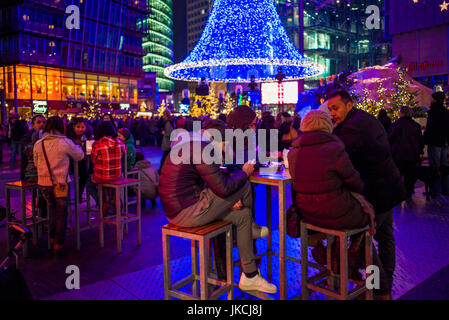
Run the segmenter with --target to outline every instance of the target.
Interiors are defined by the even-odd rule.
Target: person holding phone
[[[86,145],[87,139],[86,134],[87,124],[86,119],[79,117],[73,119],[68,125],[66,135],[70,139],[86,153]],[[79,199],[81,200],[83,195],[86,184],[89,177],[88,166],[88,159],[86,158],[78,162],[79,176]]]
[[[185,143],[191,144],[189,150],[193,150],[194,143],[201,143],[201,151],[212,143],[219,144],[224,149],[225,141],[213,141],[205,135],[195,132],[184,131],[184,136],[181,140],[177,140],[172,144],[170,153],[165,160],[159,182],[159,193],[164,212],[170,223],[182,227],[198,227],[218,220],[229,221],[237,228],[237,244],[242,265],[244,271],[241,276],[239,284],[240,289],[247,291],[255,290],[268,293],[276,293],[277,287],[267,281],[261,276],[256,263],[253,248],[253,233],[254,220],[252,214],[253,203],[251,185],[248,180],[254,170],[254,165],[247,162],[243,166],[241,170],[228,177],[221,173],[219,163],[207,164],[200,153],[191,152],[187,155],[183,154],[185,149],[180,146]],[[218,130],[223,138],[225,134],[226,124],[220,120],[207,120],[203,127],[205,131],[212,129]],[[181,162],[173,161],[180,152]]]

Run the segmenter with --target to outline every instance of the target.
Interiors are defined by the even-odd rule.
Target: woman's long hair
[[[67,127],[66,131],[66,135],[69,139],[73,140],[77,138],[78,138],[75,132],[74,128],[77,124],[82,123],[84,123],[86,127],[86,132],[87,130],[87,122],[84,118],[80,117],[75,117],[77,118],[72,119],[68,126]]]
[[[114,126],[111,122],[107,121],[102,121],[98,126],[96,132],[95,130],[95,135],[94,139],[97,141],[104,137],[109,137],[116,138],[117,136],[117,132]]]
[[[64,124],[63,119],[58,116],[54,116],[47,119],[44,129],[44,133],[55,133],[64,134]]]

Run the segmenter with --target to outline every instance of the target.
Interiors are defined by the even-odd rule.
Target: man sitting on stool
[[[275,285],[268,283],[261,275],[257,268],[253,251],[253,227],[254,221],[251,213],[252,205],[252,193],[248,178],[254,171],[253,165],[246,163],[242,170],[227,178],[221,173],[219,163],[206,164],[202,156],[203,150],[213,143],[224,149],[224,142],[213,141],[203,135],[196,132],[185,132],[180,137],[181,139],[172,143],[171,150],[163,165],[159,182],[159,193],[164,212],[170,223],[182,227],[199,227],[218,220],[229,221],[237,228],[237,244],[243,271],[239,284],[240,289],[247,291],[259,291],[269,293],[276,293],[277,289]],[[225,134],[226,124],[220,120],[207,120],[204,126],[206,132],[210,129],[218,130],[223,138]],[[190,143],[189,154],[183,154],[182,144]],[[200,144],[201,152],[192,152],[195,144]],[[174,164],[179,159],[183,160],[178,164]]]

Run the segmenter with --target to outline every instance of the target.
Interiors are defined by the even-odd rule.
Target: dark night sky
[[[174,42],[174,62],[178,63],[185,59],[188,53],[187,50],[187,36],[186,13],[186,4],[187,0],[173,0],[173,17],[174,23],[173,30],[174,34],[173,38]]]

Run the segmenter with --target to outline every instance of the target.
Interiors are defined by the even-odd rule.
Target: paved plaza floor
[[[47,248],[47,241],[45,236],[31,249],[29,257],[20,259],[20,266],[34,299],[163,299],[163,279],[161,226],[167,223],[159,199],[155,208],[147,207],[142,211],[142,246],[136,246],[136,226],[130,223],[129,234],[123,238],[122,253],[117,254],[115,243],[115,231],[113,227],[105,227],[105,248],[100,248],[97,228],[81,232],[81,251],[76,251],[74,235],[68,230],[66,244],[68,251],[64,258],[55,259]],[[449,299],[449,198],[442,197],[428,202],[422,194],[424,188],[419,182],[412,201],[405,202],[394,209],[394,229],[396,241],[396,268],[393,295],[394,299]],[[172,273],[174,281],[187,275],[190,269],[190,242],[172,237],[171,243]],[[300,265],[289,261],[287,267],[288,298],[300,295]],[[10,169],[8,164],[0,164],[0,205],[5,205],[4,193],[4,183],[19,180],[19,169]],[[66,275],[65,270],[68,265],[79,266],[81,278],[81,290],[67,290],[65,286]],[[273,190],[273,227],[273,248],[278,248],[277,215],[277,190]],[[145,147],[145,156],[158,169],[161,150],[154,147]],[[257,222],[263,226],[266,222],[265,200],[256,201]],[[287,237],[288,255],[299,257],[300,240]],[[0,224],[0,258],[6,256],[6,231],[3,220]],[[273,258],[273,283],[279,285],[278,259]],[[256,199],[263,199],[265,195],[265,188],[259,185],[256,189]],[[253,299],[255,298],[236,289],[236,299]],[[19,209],[21,199],[15,194],[12,202],[13,208]],[[257,242],[259,253],[264,250],[266,243],[263,239]],[[261,273],[266,275],[266,260],[262,259]],[[324,299],[320,294],[314,294],[311,299]],[[287,192],[287,205],[291,203],[290,192]],[[7,150],[4,155],[4,161],[10,158]],[[279,294],[270,296],[274,299],[279,299]],[[238,282],[237,268],[234,281]],[[235,248],[234,257],[238,256]]]

